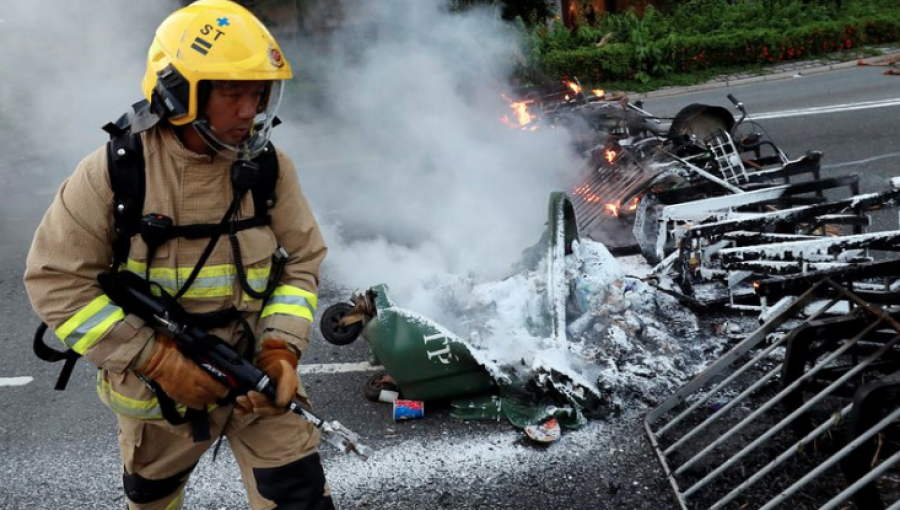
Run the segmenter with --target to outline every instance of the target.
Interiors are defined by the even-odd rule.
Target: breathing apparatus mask
[[[256,157],[266,146],[270,140],[272,131],[280,122],[276,115],[282,99],[284,87],[283,81],[271,81],[265,83],[256,114],[247,134],[244,139],[236,143],[229,143],[222,134],[216,132],[215,128],[205,116],[200,116],[191,123],[193,127],[205,142],[218,153],[229,159],[240,160],[248,160]],[[238,87],[237,82],[219,81],[201,84],[201,107],[205,105],[212,88],[221,88]]]

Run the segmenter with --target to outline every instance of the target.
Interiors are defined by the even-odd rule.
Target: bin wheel
[[[382,390],[395,391],[399,392],[399,389],[394,380],[386,371],[378,371],[367,380],[363,388],[364,395],[369,401],[378,402]]]
[[[347,326],[340,325],[341,320],[354,306],[349,303],[342,302],[329,306],[323,313],[320,325],[320,329],[325,339],[330,343],[334,345],[347,345],[355,341],[361,332],[363,326],[361,322],[354,323]]]

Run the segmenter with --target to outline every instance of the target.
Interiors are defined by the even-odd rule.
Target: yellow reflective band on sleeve
[[[280,314],[300,317],[309,320],[311,323],[314,319],[313,313],[307,308],[302,306],[283,304],[270,304],[265,307],[261,315],[261,318],[276,314]]]
[[[317,305],[317,296],[310,292],[300,288],[288,285],[282,285],[277,287],[261,314],[261,318],[276,314],[282,314],[304,318],[312,322]]]
[[[266,268],[248,269],[246,270],[247,278],[254,290],[264,290],[271,271],[271,267],[264,267]]]
[[[284,296],[295,296],[304,298],[314,312],[317,307],[317,295],[301,288],[289,285],[279,285],[273,293],[273,297]]]
[[[105,332],[117,322],[123,320],[125,316],[124,311],[119,307],[113,304],[106,295],[101,295],[92,301],[70,318],[60,327],[55,332],[56,336],[69,348],[82,355],[93,346]]]

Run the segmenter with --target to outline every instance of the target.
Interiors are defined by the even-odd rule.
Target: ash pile
[[[602,244],[588,240],[573,240],[567,254],[555,259],[551,253],[534,267],[502,281],[478,284],[464,292],[453,292],[450,307],[458,317],[466,317],[466,323],[449,325],[459,334],[478,362],[488,369],[503,391],[519,392],[526,390],[537,395],[558,394],[565,397],[562,403],[590,417],[602,417],[643,409],[678,387],[689,376],[720,352],[721,342],[701,326],[695,314],[670,295],[660,292],[637,275],[629,275]],[[553,286],[554,275],[562,284]]]

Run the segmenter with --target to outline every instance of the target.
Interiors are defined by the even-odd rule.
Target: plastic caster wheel
[[[382,390],[399,392],[399,389],[394,380],[385,370],[377,372],[367,380],[363,388],[364,395],[369,401],[378,402]]]
[[[341,302],[330,306],[323,313],[320,325],[320,329],[323,336],[328,342],[334,345],[347,345],[355,341],[361,332],[363,327],[362,322],[353,323],[347,326],[340,325],[340,322],[353,307],[353,304]]]

